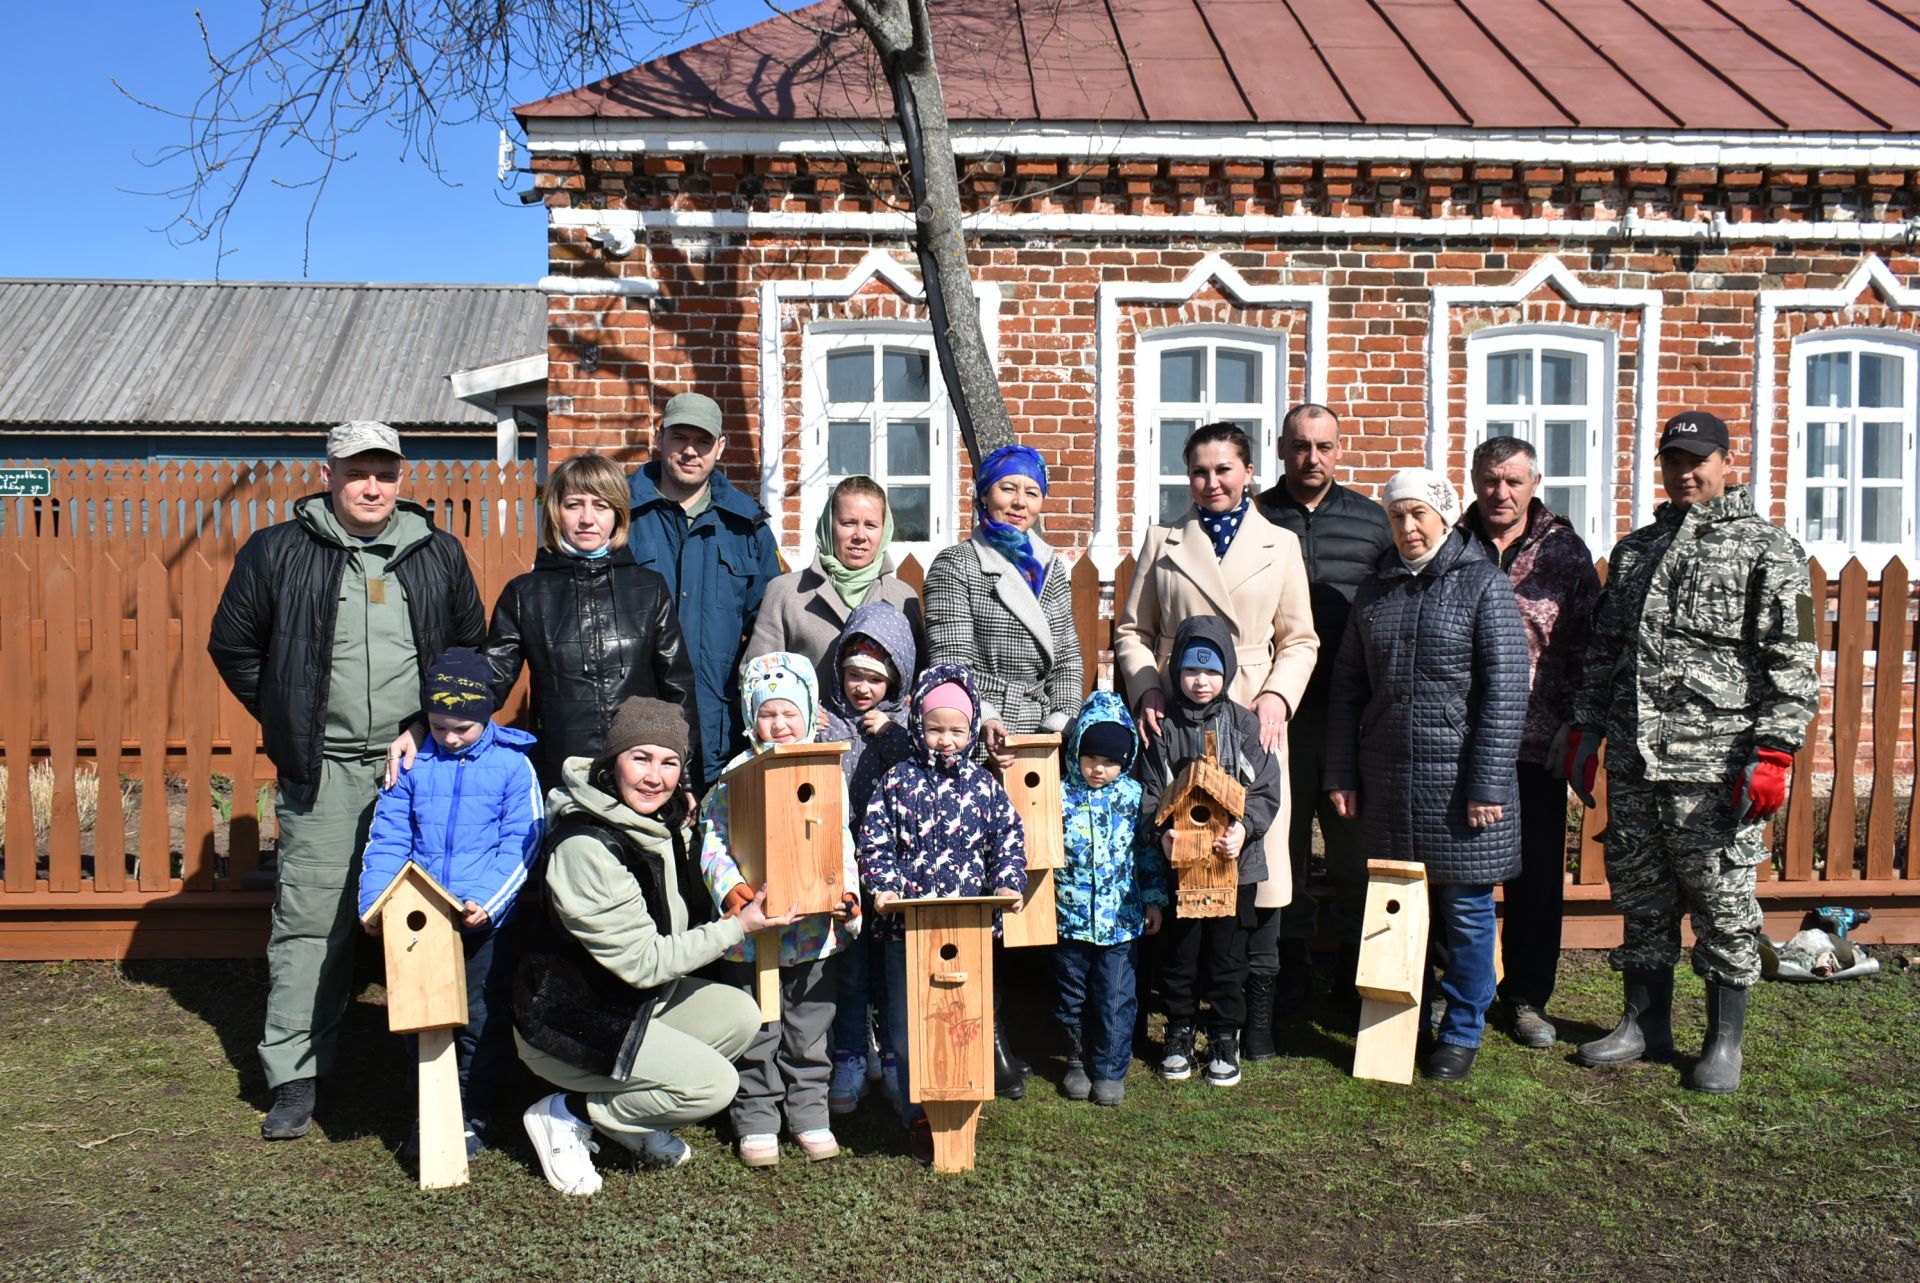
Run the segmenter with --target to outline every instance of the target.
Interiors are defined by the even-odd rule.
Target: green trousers
[[[362,761],[322,759],[320,784],[311,803],[292,802],[281,792],[276,804],[279,831],[278,881],[267,953],[270,977],[266,1025],[259,1052],[269,1087],[330,1072],[335,1061],[338,1032],[350,994],[355,943],[360,931],[356,913],[359,857],[365,844],[378,793],[383,757]]]
[[[732,1062],[745,1052],[762,1027],[757,1002],[742,989],[702,979],[686,978],[678,981],[671,996],[655,1009],[635,1060],[631,1077],[625,1081],[592,1074],[526,1044],[516,1029],[515,1042],[521,1059],[535,1075],[562,1090],[585,1095],[589,1120],[602,1132],[632,1148],[648,1133],[706,1119],[726,1109],[737,1095],[739,1080]]]

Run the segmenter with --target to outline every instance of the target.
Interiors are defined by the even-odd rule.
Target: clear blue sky
[[[307,194],[276,189],[259,172],[227,229],[227,256],[217,268],[212,241],[175,246],[161,230],[178,208],[162,197],[135,194],[176,185],[186,171],[148,168],[140,162],[186,136],[186,125],[130,102],[114,87],[114,79],[150,100],[188,107],[208,79],[193,12],[199,9],[222,52],[257,30],[258,0],[110,0],[92,5],[22,4],[7,15],[9,64],[0,85],[0,108],[9,124],[13,188],[0,207],[0,277],[300,279]],[[523,173],[505,190],[495,180],[497,134],[483,125],[442,132],[440,151],[451,187],[404,153],[399,135],[378,125],[359,136],[356,160],[337,169],[314,218],[307,276],[312,280],[530,283],[545,272],[544,207],[520,205],[512,191],[532,181]],[[733,30],[770,16],[764,0],[713,0],[697,20],[715,30]],[[677,12],[687,0],[659,0],[658,11]],[[636,62],[663,51],[634,50]]]

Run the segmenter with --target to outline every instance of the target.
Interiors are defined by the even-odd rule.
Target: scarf
[[[871,561],[864,567],[856,569],[846,567],[834,553],[834,502],[830,496],[816,528],[817,556],[823,571],[847,609],[851,610],[863,603],[874,585],[887,572],[886,556],[895,532],[894,519],[890,504],[883,504],[884,513],[879,545]]]
[[[981,496],[999,480],[1011,475],[1027,476],[1037,482],[1044,497],[1048,491],[1046,468],[1041,456],[1029,447],[1010,445],[994,450],[981,462],[976,478],[976,528],[979,535],[1017,569],[1036,597],[1041,594],[1047,567],[1036,557],[1029,534],[988,516]]]
[[[561,549],[566,555],[587,561],[597,561],[608,557],[612,550],[612,545],[604,542],[598,549],[591,551],[583,551],[564,539],[560,539]]]
[[[1211,540],[1217,560],[1223,560],[1244,520],[1249,508],[1250,496],[1243,496],[1242,501],[1234,508],[1225,512],[1215,513],[1202,508],[1196,508],[1199,521]]]

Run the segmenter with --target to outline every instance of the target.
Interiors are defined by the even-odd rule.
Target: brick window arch
[[[1138,341],[1135,376],[1136,404],[1137,515],[1142,526],[1179,519],[1191,502],[1183,455],[1184,442],[1194,429],[1207,422],[1230,421],[1241,427],[1253,441],[1255,485],[1260,490],[1278,481],[1276,433],[1287,383],[1287,333],[1231,325],[1188,325],[1143,334]]]
[[[1544,476],[1538,496],[1555,511],[1566,517],[1591,548],[1606,548],[1611,533],[1610,486],[1613,452],[1607,448],[1616,380],[1612,331],[1579,327],[1516,326],[1481,331],[1467,338],[1468,378],[1466,441],[1468,453],[1491,436],[1510,435],[1532,444]]]
[[[1804,335],[1794,341],[1790,371],[1788,498],[1790,529],[1834,571],[1856,554],[1872,573],[1915,546],[1916,419],[1920,417],[1920,341],[1900,331],[1855,330]]]

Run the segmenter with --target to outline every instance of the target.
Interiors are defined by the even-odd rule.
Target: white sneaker
[[[847,1114],[856,1110],[867,1088],[865,1058],[856,1053],[835,1053],[828,1101],[830,1113]]]
[[[669,1131],[656,1129],[640,1137],[636,1149],[644,1166],[661,1169],[678,1167],[690,1161],[693,1155],[690,1145]]]
[[[778,1164],[780,1156],[778,1136],[771,1133],[755,1133],[741,1136],[738,1145],[739,1158],[743,1165],[751,1168],[770,1167]]]
[[[795,1139],[809,1161],[824,1161],[837,1157],[841,1151],[836,1138],[830,1128],[819,1128],[800,1131],[794,1134]]]
[[[547,1180],[556,1191],[568,1196],[589,1196],[601,1190],[602,1178],[593,1165],[591,1154],[600,1148],[592,1138],[593,1130],[590,1124],[575,1117],[566,1107],[564,1093],[554,1093],[535,1102],[523,1112],[523,1123]]]

